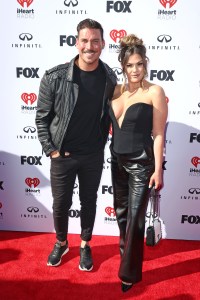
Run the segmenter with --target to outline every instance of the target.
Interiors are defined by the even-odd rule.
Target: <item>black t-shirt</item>
[[[105,72],[100,64],[94,71],[84,71],[80,69],[74,64],[74,75],[73,80],[79,87],[78,99],[76,104],[63,142],[62,151],[66,151],[71,153],[80,154],[88,154],[96,152],[103,148],[103,142],[100,129],[100,121],[102,109],[103,101],[103,97],[105,86],[106,79]]]

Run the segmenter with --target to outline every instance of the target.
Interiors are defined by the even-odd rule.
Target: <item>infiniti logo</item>
[[[65,0],[64,3],[65,6],[69,7],[71,5],[74,7],[78,5],[78,1],[76,0],[72,0],[68,1],[70,0]]]
[[[172,37],[168,35],[163,34],[163,35],[158,36],[157,39],[158,41],[162,43],[165,42],[167,43],[171,41],[172,39]]]
[[[200,188],[191,188],[188,190],[190,194],[200,194]]]
[[[27,126],[23,128],[23,131],[26,133],[32,133],[36,132],[36,128],[31,126]]]
[[[110,163],[111,163],[111,158],[107,158],[107,162]]]
[[[35,212],[35,213],[39,212],[39,208],[35,207],[28,207],[27,210],[29,212]]]
[[[74,185],[74,189],[78,188],[78,184],[76,182]]]
[[[117,76],[119,76],[123,74],[123,73],[122,69],[118,67],[113,67],[115,68],[112,68],[114,72],[116,75]]]
[[[62,10],[60,9],[56,10],[56,14],[61,15],[65,15],[67,14],[72,16],[72,18],[74,14],[87,14],[87,11],[82,9],[81,10],[75,9],[78,8],[78,4],[79,4],[78,0],[63,0],[63,4],[69,8],[70,9],[66,9]],[[68,43],[68,41],[63,41],[66,42]]]
[[[32,40],[33,38],[33,36],[29,33],[22,33],[19,35],[19,39],[23,41],[27,40],[28,41]]]
[[[114,71],[114,72],[117,78],[118,83],[119,82],[123,82],[123,77],[124,79],[123,74],[123,72],[121,68],[117,67],[115,67],[111,69]]]

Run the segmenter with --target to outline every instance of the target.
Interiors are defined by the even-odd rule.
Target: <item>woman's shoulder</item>
[[[152,83],[146,81],[145,86],[147,87],[148,91],[148,93],[152,101],[156,100],[157,99],[164,99],[166,98],[164,90],[162,87],[156,84],[152,84]]]
[[[148,82],[147,85],[148,83],[148,88],[150,93],[157,94],[164,94],[164,89],[160,86],[156,84],[153,84]]]
[[[153,106],[163,105],[166,106],[166,98],[164,90],[162,87],[156,84],[149,83],[149,93]]]

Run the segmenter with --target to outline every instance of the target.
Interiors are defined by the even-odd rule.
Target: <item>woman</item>
[[[156,190],[162,188],[162,169],[165,125],[167,117],[167,107],[165,94],[163,90],[160,86],[153,84],[144,79],[147,75],[147,61],[146,50],[142,40],[131,34],[121,39],[118,59],[121,64],[124,76],[126,82],[122,86],[118,85],[115,90],[114,96],[111,103],[110,114],[112,120],[113,134],[113,138],[111,146],[112,160],[112,177],[114,197],[114,206],[120,233],[120,248],[121,260],[118,275],[122,282],[122,291],[126,293],[133,285],[133,284],[142,280],[142,270],[144,239],[145,217],[150,189],[154,185]]]

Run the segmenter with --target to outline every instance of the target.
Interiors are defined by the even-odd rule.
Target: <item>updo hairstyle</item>
[[[125,77],[125,68],[129,58],[131,55],[136,54],[140,55],[143,61],[145,72],[144,77],[148,76],[147,75],[147,63],[149,59],[148,58],[146,55],[146,48],[143,43],[143,40],[138,38],[137,36],[133,34],[130,34],[120,39],[119,51],[117,52],[119,53],[118,57],[118,61],[121,63],[122,69],[124,75]]]

